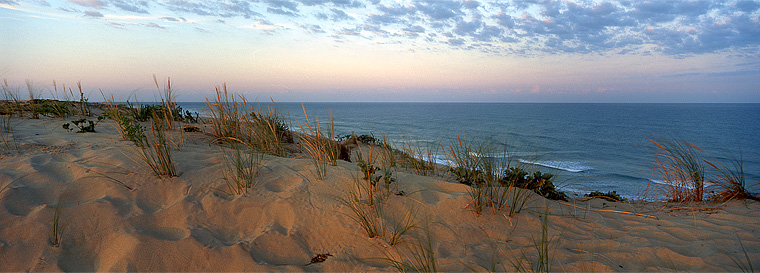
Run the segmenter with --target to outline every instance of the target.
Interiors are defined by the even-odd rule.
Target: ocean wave
[[[573,161],[532,161],[520,159],[519,161],[522,163],[535,165],[550,168],[576,173],[587,171],[593,169],[592,167],[586,166],[581,162]]]

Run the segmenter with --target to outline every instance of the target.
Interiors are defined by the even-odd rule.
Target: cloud
[[[352,8],[360,8],[365,6],[361,1],[347,0],[298,0],[301,4],[309,6],[313,6],[332,5],[337,7]]]
[[[247,19],[250,18],[257,18],[263,15],[251,9],[251,5],[248,1],[240,0],[231,0],[227,2],[211,1],[176,0],[170,0],[159,3],[164,7],[172,11],[180,13],[189,13],[204,16],[210,16],[226,18],[236,17],[239,16]]]
[[[19,5],[19,2],[15,0],[0,0],[0,4],[15,5]]]
[[[757,54],[760,49],[760,1],[734,0],[722,2],[694,0],[636,1],[622,0],[525,0],[503,1],[463,0],[412,0],[408,1],[378,0],[166,0],[157,1],[137,0],[68,0],[72,3],[86,8],[88,17],[104,17],[97,10],[109,9],[109,19],[113,19],[111,12],[115,11],[147,14],[159,8],[167,8],[171,15],[158,18],[167,22],[186,22],[184,18],[193,15],[207,17],[209,22],[224,22],[236,17],[248,20],[235,24],[254,29],[274,29],[293,22],[291,17],[318,19],[311,21],[300,21],[297,26],[309,33],[337,37],[345,35],[376,39],[378,43],[410,43],[414,49],[443,48],[474,50],[496,54],[513,54],[528,55],[566,53],[579,54],[661,54],[681,58],[694,55],[730,51],[748,55]],[[81,14],[72,4],[65,8],[70,12]],[[0,0],[0,3],[19,4],[18,0]]]
[[[105,4],[102,1],[98,0],[69,0],[69,2],[82,6],[86,7],[97,8],[103,8]]]
[[[267,0],[268,6],[267,11],[271,13],[295,17],[299,16],[298,13],[299,12],[298,8],[298,4],[299,3],[285,0]]]
[[[463,13],[461,9],[462,3],[458,1],[440,0],[423,0],[425,1],[416,2],[415,5],[418,10],[429,17],[434,20],[443,20],[452,19],[462,15]]]
[[[330,20],[336,22],[348,20],[353,20],[354,18],[346,13],[345,11],[335,8],[331,8],[330,10],[330,14],[324,13],[319,13],[315,16],[320,19],[325,20]]]
[[[307,24],[305,25],[304,25],[299,26],[308,32],[313,33],[326,33],[326,31],[324,31],[320,25],[314,24]]]
[[[120,9],[126,11],[134,12],[137,13],[148,14],[147,8],[149,8],[148,3],[147,1],[135,1],[119,0],[115,0],[117,1],[112,1],[111,4]]]
[[[171,17],[168,16],[164,17],[160,17],[159,19],[169,22],[186,22],[187,20],[183,17]]]
[[[98,11],[96,10],[88,10],[84,12],[84,15],[87,17],[100,18],[104,17],[104,15]]]
[[[144,24],[144,26],[150,27],[152,28],[157,28],[162,29],[166,28],[153,22],[149,22],[149,23]]]

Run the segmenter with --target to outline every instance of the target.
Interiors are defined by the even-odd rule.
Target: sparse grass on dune
[[[658,167],[661,175],[667,184],[666,189],[668,199],[675,202],[692,201],[702,201],[704,195],[705,169],[704,161],[701,154],[701,149],[695,145],[684,141],[662,139],[658,141],[650,139],[662,152],[657,155],[656,167]]]
[[[435,160],[438,155],[438,145],[428,145],[423,147],[419,142],[409,141],[404,140],[401,149],[405,154],[402,157],[402,165],[419,175],[425,176],[432,175],[436,175],[438,167]]]
[[[155,116],[151,121],[151,127],[152,137],[141,137],[142,144],[138,145],[140,152],[140,156],[157,177],[173,177],[178,176],[173,158],[171,149],[168,143],[162,127],[164,123],[159,117]]]
[[[659,148],[660,153],[656,154],[655,168],[665,182],[664,191],[668,201],[677,202],[693,201],[698,202],[702,201],[707,197],[716,201],[726,201],[734,199],[759,199],[748,192],[746,188],[746,179],[742,159],[733,159],[727,164],[713,157],[710,161],[705,158],[710,156],[697,146],[684,140],[671,139],[649,140]],[[708,182],[715,188],[714,193],[710,196],[705,196],[705,190]]]
[[[490,142],[482,141],[478,142],[469,140],[465,137],[458,136],[456,143],[449,146],[448,153],[449,160],[453,166],[450,171],[460,182],[469,185],[468,192],[471,198],[470,206],[478,215],[486,208],[491,208],[494,212],[505,211],[510,218],[520,211],[531,199],[533,195],[527,190],[518,188],[516,184],[520,177],[509,177],[506,171],[512,164],[512,157],[508,153],[505,145],[501,155],[497,155],[496,150]],[[521,171],[524,166],[520,166],[516,161]]]
[[[713,200],[723,202],[736,199],[740,200],[745,199],[749,199],[760,200],[760,198],[753,196],[746,188],[747,177],[744,172],[744,163],[742,158],[738,159],[730,159],[730,165],[722,163],[716,159],[712,161],[705,161],[708,165],[712,167],[712,171],[708,172],[710,178],[707,180],[718,188],[712,197]]]
[[[48,240],[53,247],[59,247],[61,244],[63,233],[65,229],[67,224],[62,222],[61,217],[63,201],[59,201],[55,208],[52,221],[50,227],[48,235]]]
[[[438,272],[438,264],[436,257],[433,239],[428,226],[422,229],[424,236],[420,235],[416,236],[413,241],[408,241],[396,246],[395,248],[384,251],[386,257],[383,259],[400,272]]]
[[[232,151],[229,154],[222,148],[222,154],[224,158],[225,166],[225,171],[224,175],[230,194],[240,195],[244,195],[248,194],[248,190],[254,187],[257,183],[256,177],[258,176],[263,159],[263,153],[258,152],[251,146],[240,141],[237,143],[231,142]]]
[[[216,91],[216,95],[213,101],[206,100],[208,106],[210,110],[212,127],[214,136],[218,141],[222,141],[227,138],[241,139],[241,121],[244,110],[242,105],[234,95],[230,95],[227,90],[226,83],[221,88],[217,86],[215,90]]]
[[[514,255],[505,257],[513,267],[515,272],[551,272],[551,253],[553,237],[548,237],[548,208],[545,208],[544,212],[540,217],[541,221],[540,234],[538,238],[534,235],[531,236],[533,245],[534,255],[530,255],[525,251],[520,251],[520,255],[516,258]]]
[[[302,134],[300,137],[300,144],[315,167],[315,174],[318,180],[322,180],[326,176],[327,170],[329,165],[337,165],[337,160],[340,152],[338,144],[334,139],[334,133],[332,115],[330,113],[330,130],[326,137],[322,131],[318,117],[311,122],[304,106],[302,105],[305,118],[304,122],[297,121]]]
[[[270,154],[278,156],[282,156],[284,153],[284,149],[283,142],[293,142],[291,131],[290,132],[283,116],[276,108],[276,106],[273,101],[271,106],[268,106],[264,111],[260,106],[250,114],[252,120],[250,126],[255,139],[255,143],[261,151],[265,151]]]
[[[354,177],[353,187],[348,191],[344,192],[341,202],[352,210],[353,215],[348,216],[359,224],[366,233],[368,237],[373,238],[377,237],[385,239],[391,246],[398,244],[403,240],[405,234],[416,226],[417,219],[417,214],[412,207],[407,206],[405,210],[399,211],[389,209],[389,201],[392,194],[388,183],[384,192],[378,182],[380,178],[375,176],[374,172],[380,168],[374,167],[374,147],[370,145],[367,153],[359,152],[361,175],[364,178]]]

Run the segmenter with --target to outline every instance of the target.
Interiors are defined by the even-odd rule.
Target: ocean
[[[653,170],[657,148],[649,139],[681,139],[698,146],[707,154],[706,159],[726,160],[734,158],[743,160],[749,188],[754,192],[760,191],[760,104],[606,104],[526,103],[303,103],[311,120],[317,116],[325,129],[332,111],[336,135],[370,134],[396,144],[413,143],[437,149],[439,162],[447,163],[440,147],[454,145],[458,135],[473,140],[487,140],[495,144],[500,152],[505,146],[508,152],[519,161],[555,175],[555,184],[568,193],[580,195],[593,191],[615,191],[628,199],[640,199],[650,186],[657,186],[661,180]],[[292,129],[299,130],[296,121],[303,121],[302,103],[277,103],[276,107],[290,120]],[[207,113],[206,103],[180,102],[183,109],[198,112],[203,116]],[[270,102],[260,104],[263,108],[271,106]]]

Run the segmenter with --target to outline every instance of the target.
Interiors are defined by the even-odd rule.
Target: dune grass
[[[649,139],[660,149],[660,153],[656,155],[657,159],[655,164],[660,174],[666,183],[666,194],[669,201],[677,202],[692,201],[702,201],[704,197],[705,167],[705,162],[701,154],[702,150],[697,146],[685,141],[674,139],[669,140],[665,139],[657,140]]]
[[[245,110],[243,109],[244,105],[236,99],[234,95],[229,94],[225,83],[220,87],[218,86],[215,88],[216,94],[212,102],[206,97],[206,101],[209,108],[212,119],[211,120],[213,130],[212,134],[219,142],[229,138],[236,139],[245,139],[241,133],[241,119],[243,118]]]
[[[668,201],[677,202],[693,201],[698,202],[708,199],[716,201],[726,201],[734,199],[758,199],[746,189],[747,178],[744,172],[743,158],[736,159],[720,160],[709,155],[696,145],[683,140],[673,139],[651,140],[661,152],[656,155],[655,168],[665,182],[665,194]],[[705,189],[709,183],[714,189],[713,194],[705,197]]]
[[[222,149],[225,165],[225,171],[224,175],[230,194],[241,195],[247,195],[249,189],[253,188],[257,183],[256,177],[258,176],[263,159],[263,153],[258,152],[251,146],[240,141],[237,143],[231,143],[232,150],[229,154]]]
[[[61,223],[62,206],[63,202],[59,201],[55,208],[52,221],[50,227],[48,235],[48,239],[50,243],[53,247],[59,247],[61,243],[64,231],[67,225],[66,223]]]
[[[330,165],[336,166],[340,150],[337,143],[334,139],[334,129],[332,115],[330,111],[330,121],[329,125],[330,129],[326,137],[322,131],[318,117],[311,122],[305,108],[302,104],[305,119],[303,123],[297,121],[299,127],[302,133],[300,137],[300,144],[315,167],[315,174],[318,180],[322,180],[326,175],[329,164]]]
[[[151,124],[152,137],[140,137],[141,144],[137,145],[140,151],[140,156],[157,177],[174,177],[178,176],[176,169],[175,163],[173,160],[171,148],[168,144],[165,134],[162,127],[164,123],[159,117],[154,114]]]
[[[737,158],[729,159],[730,165],[722,163],[716,159],[712,161],[704,161],[713,168],[708,173],[709,177],[708,181],[717,187],[714,194],[711,198],[716,201],[723,202],[736,199],[740,200],[747,199],[760,200],[760,199],[752,195],[746,188],[747,178],[744,171],[744,162],[742,158]]]
[[[521,251],[519,257],[512,256],[506,257],[516,272],[551,272],[551,263],[550,259],[551,255],[550,251],[552,246],[553,237],[548,237],[548,208],[546,208],[541,216],[541,226],[540,235],[537,239],[536,236],[531,236],[533,244],[532,246],[535,253],[533,256],[528,255],[525,251]]]
[[[415,237],[415,239],[411,242],[407,242],[399,245],[394,248],[395,254],[390,250],[384,252],[386,257],[383,259],[400,272],[438,272],[438,263],[435,257],[435,253],[433,244],[433,240],[428,227],[423,229],[424,237],[420,235]]]
[[[401,159],[401,163],[408,169],[413,171],[416,174],[424,176],[436,175],[438,167],[435,159],[437,158],[440,144],[436,145],[430,145],[429,142],[426,146],[422,146],[420,142],[402,140],[402,144],[401,149],[404,153]]]
[[[511,176],[506,171],[513,165],[512,157],[507,150],[507,144],[499,155],[495,147],[490,141],[472,141],[462,136],[457,136],[457,142],[448,147],[448,158],[452,165],[450,171],[460,183],[469,185],[468,192],[471,198],[469,205],[477,214],[481,214],[485,208],[491,208],[493,212],[504,211],[510,218],[520,211],[533,197],[529,190],[522,189],[517,187],[521,177]],[[516,161],[517,169],[522,170],[525,166]]]
[[[347,216],[359,224],[365,232],[369,238],[383,238],[388,244],[392,246],[402,242],[406,234],[412,229],[416,227],[417,221],[417,214],[413,207],[404,205],[404,209],[400,211],[394,210],[389,208],[389,200],[392,194],[388,191],[383,191],[379,189],[378,185],[370,180],[360,178],[356,175],[353,180],[353,184],[350,190],[344,192],[344,196],[339,200],[351,210],[352,214]]]
[[[273,100],[272,105],[267,107],[266,110],[262,109],[260,105],[257,109],[250,113],[251,119],[250,126],[258,149],[273,155],[280,156],[284,155],[285,148],[284,150],[283,142],[293,142],[292,137],[285,119],[282,113],[278,111]]]

